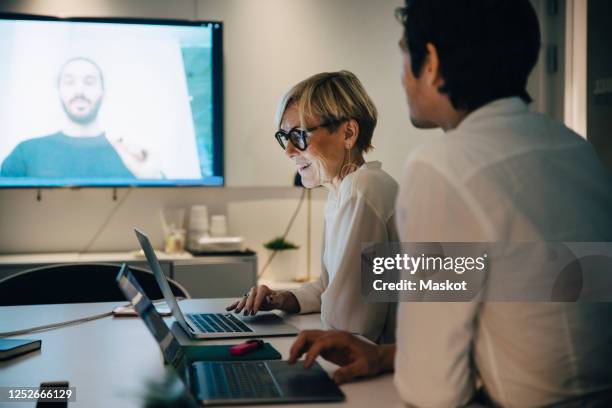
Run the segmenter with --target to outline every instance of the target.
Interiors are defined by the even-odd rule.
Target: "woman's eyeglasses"
[[[317,126],[305,129],[302,129],[298,127],[293,128],[287,132],[281,129],[275,133],[275,138],[285,151],[290,141],[297,150],[303,151],[307,149],[311,133],[321,128],[324,128],[344,122],[344,118],[339,120],[333,120],[322,123]]]

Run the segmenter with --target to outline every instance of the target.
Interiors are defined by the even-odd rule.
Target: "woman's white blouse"
[[[354,172],[345,177],[336,191],[330,190],[325,209],[322,266],[320,278],[293,291],[300,305],[300,313],[321,312],[323,326],[327,329],[339,329],[361,334],[374,341],[387,343],[394,339],[395,316],[395,304],[383,303],[368,303],[363,300],[361,293],[360,263],[362,243],[397,241],[397,236],[394,213],[394,206],[398,185],[392,177],[382,170],[380,162],[367,162]]]

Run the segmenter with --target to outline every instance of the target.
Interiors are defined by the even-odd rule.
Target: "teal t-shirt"
[[[3,162],[0,171],[0,176],[5,177],[71,178],[133,178],[133,175],[124,164],[120,157],[106,138],[104,133],[95,137],[71,137],[59,132],[52,135],[26,140],[18,144],[12,152]]]

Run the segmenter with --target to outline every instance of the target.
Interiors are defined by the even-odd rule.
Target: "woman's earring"
[[[348,148],[348,161],[341,167],[339,175],[341,180],[343,179],[349,174],[357,170],[359,168],[356,164],[351,161],[351,150],[352,149]]]

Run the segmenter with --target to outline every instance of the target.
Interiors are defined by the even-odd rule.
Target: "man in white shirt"
[[[442,127],[446,136],[414,151],[407,160],[396,205],[399,236],[404,242],[510,242],[515,241],[597,242],[612,241],[612,178],[600,163],[591,145],[572,131],[544,115],[529,112],[527,105],[531,100],[526,91],[527,78],[536,62],[541,41],[536,14],[528,0],[406,0],[406,5],[396,12],[405,29],[400,45],[404,58],[402,79],[413,123],[420,128]],[[396,387],[403,401],[410,405],[428,407],[464,406],[477,399],[488,404],[506,406],[542,406],[552,404],[607,406],[612,402],[612,305],[608,303],[565,303],[475,302],[401,303],[398,312],[396,346],[373,346],[345,332],[305,331],[292,346],[290,361],[306,352],[305,365],[310,366],[318,354],[342,366],[333,375],[338,382],[394,370]],[[478,381],[482,383],[480,396],[476,398]]]

